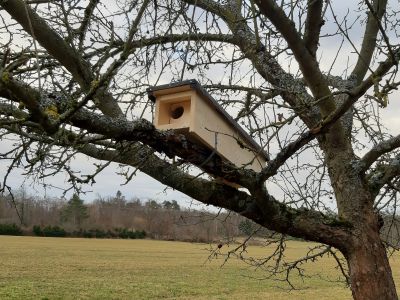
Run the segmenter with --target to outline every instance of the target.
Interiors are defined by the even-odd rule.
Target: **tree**
[[[126,202],[127,202],[125,198],[125,196],[123,196],[121,191],[118,190],[115,196],[115,197],[112,198],[111,201],[118,206],[120,207],[118,208],[122,208],[126,206]]]
[[[164,208],[168,210],[180,210],[180,207],[176,200],[171,200],[173,201],[164,200],[162,204],[163,208]]]
[[[246,235],[249,236],[252,234],[253,234],[254,230],[255,230],[254,225],[250,220],[246,219],[246,220],[241,221],[238,226],[238,228],[241,232],[241,233]]]
[[[78,228],[80,228],[83,221],[88,218],[89,214],[88,216],[87,208],[84,204],[84,200],[81,200],[78,194],[74,194],[68,202],[62,213],[62,218],[64,221],[68,221],[72,222],[73,225],[78,226]]]
[[[145,204],[145,206],[151,209],[156,210],[162,207],[161,204],[160,204],[155,200],[149,199]]]
[[[396,215],[400,173],[400,135],[390,135],[382,117],[394,103],[390,99],[399,85],[398,66],[400,55],[398,31],[399,16],[398,5],[384,0],[364,0],[346,10],[350,3],[315,0],[286,1],[260,0],[193,0],[117,1],[102,3],[98,0],[82,1],[35,1],[1,0],[2,63],[0,81],[0,103],[2,146],[2,158],[10,161],[2,187],[7,187],[8,174],[21,165],[29,172],[41,180],[64,170],[72,186],[78,191],[82,185],[94,182],[95,176],[113,162],[128,166],[120,173],[125,181],[131,180],[137,169],[201,202],[236,212],[270,230],[327,245],[308,258],[313,259],[328,253],[337,259],[356,299],[398,299],[386,251],[388,244],[380,235],[383,211]],[[270,155],[271,159],[261,173],[235,167],[208,148],[178,133],[156,130],[150,121],[154,104],[146,98],[147,86],[195,77]],[[99,161],[93,174],[83,175],[69,163],[79,153]],[[241,186],[248,191],[237,189],[191,171],[196,167],[203,172]],[[342,252],[345,264],[336,252]]]

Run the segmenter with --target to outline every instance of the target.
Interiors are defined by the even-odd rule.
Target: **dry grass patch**
[[[205,250],[209,245],[145,240],[109,240],[25,237],[12,237],[0,236],[0,299],[153,299],[157,298],[182,299],[338,299],[350,299],[350,292],[343,285],[320,278],[338,279],[339,273],[333,268],[334,262],[328,258],[307,266],[308,272],[321,275],[313,277],[304,282],[299,278],[295,278],[294,282],[301,290],[287,292],[287,285],[276,281],[258,279],[266,276],[263,272],[249,267],[237,260],[231,260],[221,268],[222,259],[217,259],[207,262],[208,252]],[[306,252],[309,244],[301,242],[289,242],[286,254],[289,257],[296,257]],[[250,255],[259,256],[266,255],[268,249],[252,245],[249,249]],[[399,260],[397,256],[392,262],[396,280],[400,285]]]

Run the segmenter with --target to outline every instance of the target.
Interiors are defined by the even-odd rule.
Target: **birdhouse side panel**
[[[216,150],[219,154],[237,166],[252,169],[258,172],[265,166],[265,160],[259,155],[250,150],[252,147],[248,145],[231,124],[216,111],[216,109],[206,102],[203,98],[196,94],[196,95],[192,97],[192,110],[193,118],[190,129],[190,132],[195,135],[211,148]]]

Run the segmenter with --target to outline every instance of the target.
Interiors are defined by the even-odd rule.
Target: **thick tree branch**
[[[170,133],[168,134],[156,131],[152,125],[144,120],[133,122],[118,119],[114,121],[105,116],[101,116],[82,109],[73,116],[72,121],[74,125],[84,129],[110,137],[135,141],[140,141],[151,146],[158,151],[172,157],[176,154],[195,165],[201,165],[207,159],[210,154],[209,149],[203,149],[197,145],[193,145],[182,136],[177,135]],[[327,131],[376,81],[371,76],[355,88],[346,92],[350,97],[336,110],[315,127],[305,133],[297,140],[291,143],[280,152],[275,159],[271,161],[258,177],[260,182],[275,174],[279,167],[293,154],[318,135]],[[5,83],[3,75],[3,86],[15,91],[13,94],[24,102],[31,111],[35,111],[39,109],[39,115],[44,113],[40,111],[40,94],[33,89],[25,85],[21,84],[10,78]],[[208,166],[201,166],[208,172],[215,175],[223,177],[233,182],[237,182],[245,186],[250,187],[254,175],[252,171],[248,170],[236,170],[231,166],[228,172],[221,172],[223,163],[221,161],[215,165],[215,160],[211,160]],[[384,74],[392,65],[391,61],[389,60],[380,65],[374,74]],[[59,102],[54,104],[56,104],[61,114],[67,103]],[[46,116],[44,115],[41,125],[46,128]],[[2,93],[7,96],[4,90]],[[49,106],[50,102],[45,105]],[[399,51],[395,52],[399,55]]]
[[[304,38],[304,42],[306,47],[314,58],[316,54],[318,47],[320,32],[320,30],[324,23],[322,13],[323,4],[323,0],[308,0],[307,5],[307,16],[305,25]]]
[[[374,196],[378,195],[379,191],[384,185],[388,183],[394,178],[400,175],[400,154],[398,154],[386,164],[378,165],[376,169],[367,176],[368,184],[370,189]]]
[[[335,218],[325,216],[319,212],[306,210],[299,210],[293,209],[278,201],[273,197],[267,193],[258,196],[258,199],[252,196],[225,185],[192,176],[185,173],[155,156],[149,156],[143,148],[138,152],[137,149],[118,151],[99,151],[93,152],[93,147],[90,152],[86,146],[81,152],[98,159],[117,162],[134,166],[143,172],[164,184],[169,186],[205,204],[211,205],[227,209],[238,213],[271,230],[288,234],[295,237],[299,237],[318,242],[327,243],[331,243],[339,249],[344,249],[344,245],[350,238],[350,227],[347,223],[340,224]],[[144,157],[146,157],[146,164],[141,163]]]
[[[354,94],[356,96],[347,98],[347,100],[340,105],[337,109],[324,119],[316,126],[300,135],[296,140],[290,143],[286,146],[277,154],[275,158],[269,161],[267,166],[258,174],[258,180],[264,181],[271,176],[275,175],[279,168],[295,153],[301,148],[320,135],[329,132],[330,128],[342,117],[357,100],[359,97],[358,95]],[[354,92],[350,91],[345,91],[342,93],[351,95]]]
[[[138,143],[130,144],[125,142],[115,144],[115,151],[103,147],[99,148],[87,142],[81,143],[79,138],[72,132],[64,132],[61,136],[69,138],[54,139],[40,135],[27,134],[18,129],[7,128],[16,134],[23,135],[34,140],[64,147],[72,147],[84,154],[99,160],[111,161],[132,166],[161,182],[205,204],[212,205],[234,211],[272,230],[313,241],[329,244],[343,250],[350,237],[351,226],[332,217],[326,216],[319,212],[310,210],[294,209],[278,201],[262,188],[252,196],[248,194],[231,187],[189,175],[178,168],[153,154],[153,150]]]
[[[32,34],[29,24],[30,19],[35,36],[35,37],[42,47],[46,49],[49,53],[63,65],[82,86],[88,88],[94,77],[90,73],[90,66],[83,60],[79,59],[78,53],[72,48],[51,28],[47,24],[43,19],[21,0],[12,0],[8,1],[1,1],[0,3],[1,7],[7,11],[23,28],[28,34],[32,35]],[[29,14],[29,16],[26,15],[26,7]]]
[[[384,61],[380,63],[378,67],[368,77],[352,90],[351,95],[354,98],[359,98],[367,92],[369,88],[377,84],[381,81],[383,76],[395,65],[399,63],[400,59],[400,47],[399,47],[393,51],[394,56],[394,60],[390,57]]]
[[[313,55],[306,47],[305,43],[301,38],[297,30],[294,25],[279,6],[273,0],[267,0],[263,1],[259,0],[255,0],[260,10],[272,23],[279,32],[280,32],[287,42],[294,54],[306,81],[316,99],[324,99],[324,101],[320,101],[319,104],[323,116],[325,116],[332,112],[335,108],[335,104],[329,95],[331,94],[325,78],[319,68],[318,63]]]
[[[368,14],[368,18],[365,30],[359,58],[353,71],[352,70],[352,75],[356,77],[358,83],[362,81],[368,70],[373,54],[375,50],[376,46],[377,35],[379,31],[379,24],[386,10],[387,0],[373,0],[373,8],[374,12],[370,11]]]
[[[185,2],[198,6],[207,11],[212,12],[223,19],[229,27],[232,32],[233,37],[229,42],[238,46],[243,53],[251,62],[261,76],[266,80],[273,85],[274,89],[279,92],[282,97],[296,112],[305,123],[311,128],[316,125],[319,116],[319,112],[311,104],[313,100],[302,83],[284,70],[273,56],[268,51],[267,47],[260,42],[246,23],[240,13],[240,9],[235,2],[225,6],[221,5],[209,0],[185,0]]]
[[[10,99],[10,100],[22,103],[27,106],[31,113],[32,119],[41,125],[46,131],[50,133],[54,133],[57,129],[54,125],[55,125],[49,117],[49,115],[45,113],[46,107],[41,107],[41,103],[37,101],[41,96],[39,91],[33,89],[26,85],[23,85],[16,81],[12,79],[10,74],[7,72],[0,72],[0,96]]]
[[[230,163],[220,157],[207,147],[193,142],[189,140],[183,135],[174,133],[173,131],[162,131],[156,130],[152,124],[144,119],[129,121],[124,118],[114,118],[94,113],[83,108],[77,111],[69,118],[69,122],[74,126],[92,133],[100,134],[110,139],[130,141],[139,141],[170,157],[179,156],[187,162],[200,167],[208,173],[221,177],[231,182],[235,182],[245,187],[252,187],[254,184],[255,171],[244,169],[239,169]],[[7,81],[0,81],[0,95],[16,102],[21,102],[26,104],[28,109],[35,113],[31,118],[51,134],[55,133],[54,124],[57,124],[57,118],[69,108],[68,102],[62,97],[57,97],[50,95],[45,97],[37,92],[36,90],[9,77]],[[43,117],[37,119],[36,114]]]
[[[264,181],[271,176],[275,175],[277,171],[286,161],[289,158],[302,147],[319,135],[328,131],[352,106],[375,82],[375,78],[372,73],[368,78],[359,85],[351,90],[341,92],[349,96],[336,110],[324,119],[315,127],[304,133],[296,140],[290,143],[279,152],[275,158],[269,161],[267,165],[258,176],[258,181]],[[396,148],[400,147],[400,136],[395,137],[383,142],[376,146],[361,159],[360,164],[360,171],[365,172],[377,158],[383,154],[391,151]],[[391,58],[389,58],[379,66],[374,73],[377,76],[383,76],[393,65]],[[400,48],[395,52],[397,61],[400,59]]]
[[[44,20],[37,14],[22,0],[9,0],[7,1],[0,1],[0,6],[8,12],[24,29],[29,35],[33,34],[42,47],[44,48],[67,69],[84,90],[89,90],[94,79],[94,76],[91,72],[91,68],[90,64],[83,60],[78,53],[63,40],[54,30],[50,28]],[[99,89],[96,96],[98,105],[102,112],[112,117],[121,116],[122,112],[117,103],[104,89]],[[31,32],[31,25],[34,32]],[[25,14],[28,10],[28,16]]]
[[[255,0],[260,9],[261,13],[267,17],[284,38],[292,51],[307,84],[315,98],[316,104],[320,111],[323,119],[333,113],[337,107],[325,77],[321,71],[315,57],[312,55],[301,38],[294,24],[286,15],[282,8],[280,8],[274,0]],[[353,153],[350,138],[351,130],[346,131],[345,120],[334,123],[328,132],[319,141],[327,159],[328,167],[335,163],[331,158],[340,155],[343,162],[343,166],[353,158]],[[334,174],[330,173],[331,181],[335,182]],[[312,127],[307,124],[310,129],[316,126],[314,123]],[[337,115],[342,116],[345,111]]]
[[[395,149],[400,147],[400,135],[391,138],[387,140],[381,142],[375,146],[363,156],[361,160],[362,170],[364,172],[381,156],[384,154],[394,150]]]
[[[379,64],[379,65],[374,71],[374,72],[358,85],[350,90],[345,90],[340,92],[349,96],[340,106],[333,115],[338,115],[340,116],[347,112],[357,100],[361,97],[373,86],[379,83],[383,76],[395,65],[399,62],[400,58],[400,47],[393,51],[395,59],[395,61],[390,57],[383,62]]]

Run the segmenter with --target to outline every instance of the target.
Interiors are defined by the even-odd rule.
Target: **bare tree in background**
[[[65,171],[72,187],[79,190],[82,185],[93,183],[96,175],[113,162],[125,165],[118,173],[124,175],[120,182],[131,181],[137,169],[201,202],[234,211],[271,230],[327,245],[289,266],[295,270],[301,262],[331,253],[336,259],[350,284],[354,299],[397,299],[385,243],[379,234],[383,223],[382,212],[396,214],[400,174],[400,135],[392,136],[379,118],[397,99],[390,99],[400,84],[397,69],[400,56],[398,1],[362,0],[350,12],[342,1],[302,0],[298,1],[248,0],[185,0],[45,1],[0,0],[2,58],[0,75],[1,158],[8,161],[9,169],[2,185],[6,189],[8,176],[16,167],[24,167],[26,173],[42,180]],[[210,160],[211,150],[188,140],[180,134],[157,131],[151,124],[153,104],[146,97],[146,87],[190,78],[197,78],[271,156],[267,166],[259,173],[236,167],[215,155]],[[97,160],[93,174],[83,175],[70,162],[79,152]],[[238,184],[248,191],[238,190],[190,171],[197,166],[207,173]],[[336,249],[346,258],[342,264]],[[280,257],[271,259],[282,263]]]

